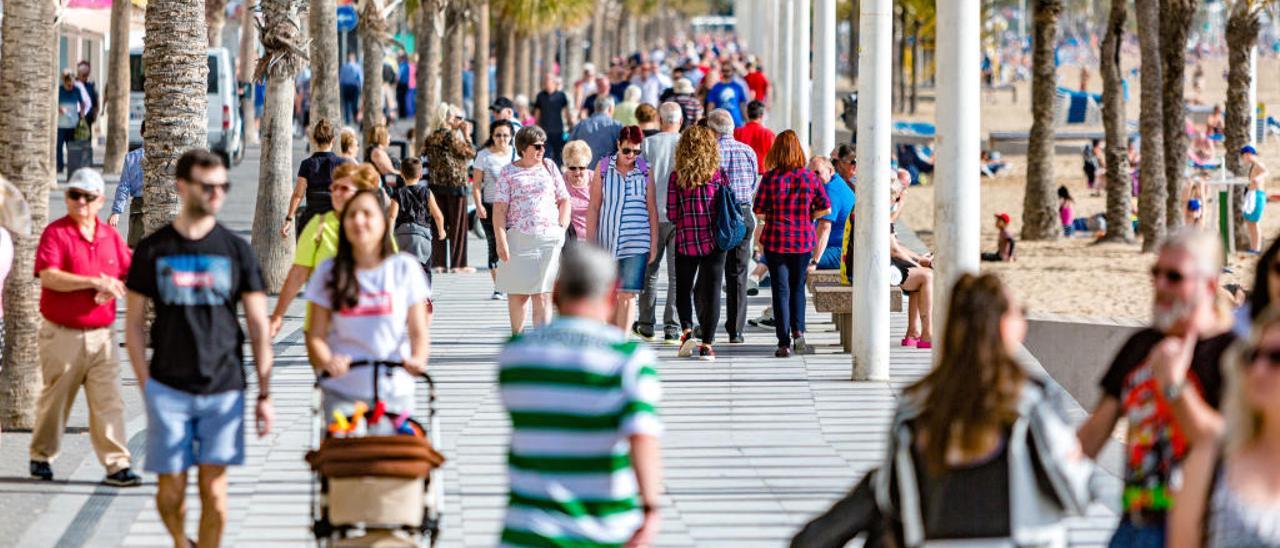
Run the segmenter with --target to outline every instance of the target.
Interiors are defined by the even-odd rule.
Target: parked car
[[[208,53],[207,116],[208,149],[221,156],[227,168],[238,164],[243,160],[244,146],[242,124],[230,51],[224,48],[209,48]],[[129,119],[129,139],[130,149],[141,145],[140,125],[145,116],[145,71],[141,48],[130,50],[131,88]]]

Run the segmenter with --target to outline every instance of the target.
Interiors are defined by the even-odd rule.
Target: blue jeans
[[[807,268],[813,252],[795,253],[777,253],[765,251],[765,259],[771,279],[771,292],[775,323],[775,328],[779,347],[790,346],[792,337],[803,334],[805,329],[806,291]]]
[[[1109,543],[1109,548],[1161,548],[1165,547],[1166,525],[1163,523],[1136,525],[1127,518],[1122,518]]]
[[[361,91],[361,87],[357,85],[342,85],[340,88],[340,94],[342,111],[344,123],[348,125],[353,124],[356,120],[358,112]]]

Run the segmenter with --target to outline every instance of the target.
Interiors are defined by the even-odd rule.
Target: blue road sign
[[[354,5],[342,5],[337,7],[336,13],[337,25],[337,31],[344,32],[353,30],[357,27],[358,16]]]

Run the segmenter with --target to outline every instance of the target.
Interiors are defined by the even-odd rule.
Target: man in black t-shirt
[[[544,89],[537,94],[533,106],[533,114],[537,121],[537,125],[547,133],[547,157],[558,165],[562,164],[562,153],[565,142],[564,138],[566,121],[572,126],[572,115],[570,111],[568,98],[561,89],[561,79],[553,73],[547,73],[544,77]]]
[[[130,360],[144,396],[148,416],[145,471],[158,473],[156,506],[176,546],[186,546],[184,499],[188,469],[198,465],[202,515],[198,539],[202,546],[219,546],[226,515],[227,481],[226,466],[243,464],[245,454],[243,415],[245,382],[243,350],[244,336],[237,319],[237,304],[243,302],[254,354],[259,386],[255,416],[259,437],[269,434],[273,414],[268,383],[272,361],[263,278],[249,244],[218,223],[214,216],[225,201],[231,183],[218,156],[198,148],[184,153],[176,165],[177,190],[183,205],[177,218],[138,243],[126,283],[128,290],[126,341]],[[156,305],[150,336],[153,353],[149,366],[146,360],[145,307],[148,298]]]
[[[1078,432],[1084,452],[1093,459],[1102,450],[1122,415],[1127,421],[1123,513],[1111,546],[1164,546],[1166,516],[1171,504],[1170,481],[1190,447],[1202,443],[1212,443],[1223,427],[1219,407],[1222,383],[1220,365],[1223,354],[1234,341],[1230,326],[1231,321],[1216,305],[1222,250],[1216,239],[1207,233],[1189,229],[1171,234],[1162,244],[1152,272],[1154,291],[1153,326],[1134,334],[1123,346],[1100,382],[1103,397]]]

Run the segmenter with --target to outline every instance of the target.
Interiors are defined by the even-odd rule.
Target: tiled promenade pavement
[[[664,441],[666,488],[661,546],[783,546],[798,527],[841,495],[881,457],[884,435],[897,391],[927,370],[930,354],[894,345],[892,382],[850,383],[850,358],[839,352],[837,336],[828,318],[810,310],[810,341],[818,346],[818,354],[783,360],[772,358],[773,330],[748,328],[746,345],[717,344],[718,360],[710,363],[675,358],[675,347],[656,345],[664,391],[662,414],[668,429]],[[487,300],[491,287],[487,273],[437,276],[431,369],[439,387],[446,456],[446,516],[441,547],[495,545],[505,504],[505,445],[509,429],[495,386],[494,358],[507,331],[506,303]],[[301,338],[301,308],[295,305],[276,346],[277,368],[272,383],[277,412],[276,431],[263,441],[250,434],[248,464],[232,469],[230,516],[225,544],[231,546],[301,546],[309,542],[309,474],[301,458],[308,447],[312,377]],[[44,511],[32,516],[23,536],[0,541],[0,546],[167,546],[169,542],[152,504],[154,476],[141,489],[119,490],[96,486],[102,470],[91,457],[81,464],[68,483],[49,486],[60,491]],[[1107,510],[1096,505],[1091,518],[1078,520],[1071,535],[1075,545],[1103,545],[1115,520]],[[127,419],[131,445],[141,453],[145,421],[140,412]],[[189,492],[188,531],[195,531],[199,504],[193,484]],[[768,303],[767,291],[750,302],[754,316]],[[900,338],[906,316],[895,314],[891,334]],[[123,367],[125,390],[137,390],[127,367]],[[11,520],[22,514],[12,507],[5,513]],[[472,251],[483,250],[483,242],[472,241]]]

